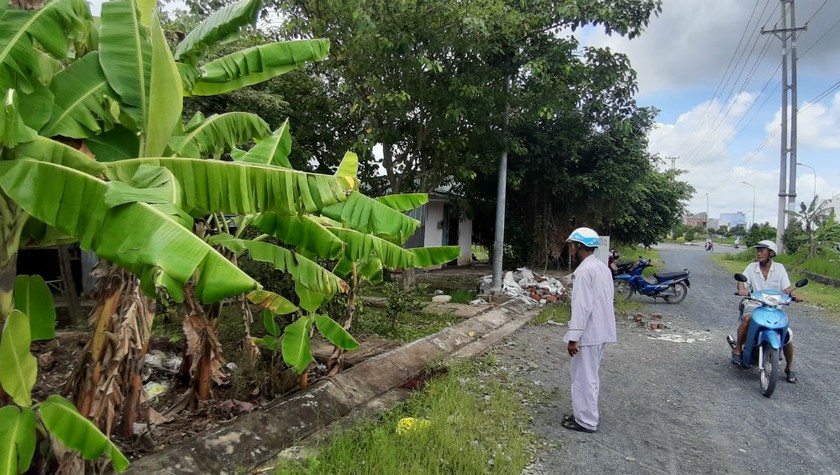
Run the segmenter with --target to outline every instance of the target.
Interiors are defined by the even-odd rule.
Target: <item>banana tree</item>
[[[284,361],[301,373],[313,360],[309,343],[309,331],[314,324],[323,333],[322,327],[329,326],[333,332],[346,332],[352,324],[355,301],[360,279],[376,282],[381,281],[383,268],[403,268],[426,267],[447,262],[458,257],[460,250],[456,245],[405,250],[401,245],[416,231],[419,222],[402,213],[427,203],[426,194],[394,195],[373,199],[353,191],[345,201],[322,208],[319,213],[290,216],[265,213],[255,219],[252,224],[262,231],[315,256],[337,261],[333,273],[342,277],[350,276],[348,303],[340,325],[331,319],[327,322],[316,311],[327,295],[316,292],[298,292],[301,310],[307,312],[286,329],[282,342]],[[358,172],[358,164],[354,156],[345,156],[336,174],[352,182]],[[347,347],[336,343],[332,356],[328,359],[328,374],[340,371],[342,357]]]
[[[205,79],[201,69],[192,65],[190,88],[185,90],[154,13],[149,7],[144,15],[133,1],[109,2],[104,9],[100,44],[90,43],[91,20],[84,1],[57,0],[36,11],[0,9],[0,84],[3,88],[4,106],[0,112],[0,175],[2,234],[0,285],[0,323],[13,313],[13,282],[16,254],[27,223],[35,223],[41,234],[79,240],[83,248],[92,250],[140,277],[139,285],[132,286],[136,299],[156,295],[160,289],[177,300],[183,298],[183,284],[194,278],[196,296],[205,303],[258,288],[258,284],[185,228],[192,220],[174,201],[179,185],[165,176],[164,170],[141,166],[118,182],[87,156],[42,136],[63,136],[89,139],[90,148],[99,150],[102,161],[121,157],[121,151],[133,156],[180,148],[212,134],[226,138],[235,137],[214,126],[223,120],[180,127],[180,98]],[[266,170],[248,173],[261,187],[259,192],[244,187],[241,180],[228,185],[226,193],[238,195],[234,200],[245,211],[296,209],[296,196],[285,188],[312,185],[320,203],[329,204],[344,198],[343,185],[330,177],[299,178]],[[284,71],[275,63],[263,60],[261,69],[242,70],[226,82],[239,81],[250,75],[257,78]],[[255,291],[250,296],[260,304],[278,308],[287,305],[281,297]],[[204,192],[226,179],[225,167],[204,174]],[[91,341],[91,352],[100,355],[110,354],[103,347],[105,325],[94,325],[99,331]],[[148,345],[141,342],[128,360],[135,369],[126,379],[136,386],[137,364]],[[191,203],[208,210],[219,204],[206,193],[197,198],[187,191]],[[253,134],[262,124],[254,118],[233,117],[229,122],[251,126],[243,135]],[[113,294],[98,306],[101,320],[111,318]],[[257,51],[228,61],[262,59],[266,51]],[[69,61],[69,49],[82,56],[64,69],[58,60]],[[195,184],[197,180],[187,172],[186,183]],[[199,164],[181,165],[180,170],[197,168]],[[84,366],[93,372],[102,361]],[[132,50],[136,63],[125,62]],[[168,186],[157,186],[155,180],[167,181]],[[300,56],[290,68],[307,58]],[[225,83],[216,74],[214,83]],[[142,325],[151,324],[147,314]],[[137,395],[136,387],[125,392]],[[127,39],[123,33],[138,33]],[[266,199],[266,189],[275,194]],[[148,299],[141,307],[150,308]]]

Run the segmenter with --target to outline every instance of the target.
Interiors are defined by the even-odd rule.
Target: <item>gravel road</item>
[[[555,325],[525,326],[495,347],[499,362],[549,392],[533,409],[533,430],[545,442],[526,474],[576,473],[735,473],[840,474],[840,348],[840,323],[824,317],[816,307],[804,303],[787,307],[795,334],[798,385],[780,381],[774,394],[769,400],[760,394],[757,370],[742,370],[729,363],[730,350],[723,337],[736,329],[738,299],[734,296],[735,280],[712,261],[702,247],[664,245],[658,248],[666,270],[691,269],[691,288],[685,301],[674,306],[636,295],[632,298],[645,303],[644,323],[662,323],[666,328],[655,331],[634,321],[632,316],[618,317],[618,344],[607,346],[601,370],[601,420],[598,433],[586,434],[565,430],[559,424],[561,416],[570,412],[569,379],[569,357],[561,340],[566,328]],[[653,312],[663,315],[660,320],[650,317]]]

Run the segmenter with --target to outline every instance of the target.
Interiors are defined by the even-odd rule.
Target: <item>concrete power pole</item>
[[[761,34],[773,34],[782,41],[782,95],[781,118],[781,146],[778,214],[776,244],[780,252],[784,252],[782,240],[788,219],[786,217],[786,209],[795,210],[796,190],[796,139],[797,129],[796,56],[796,32],[807,28],[795,26],[795,13],[794,0],[781,0],[781,17],[780,28],[769,30],[761,30]],[[789,108],[788,103],[789,97],[792,105],[790,113],[791,126],[789,136],[788,127]],[[787,18],[788,9],[790,13],[791,22],[789,28]],[[788,82],[788,71],[790,67],[791,79]],[[789,40],[791,47],[790,54],[788,50]],[[789,167],[789,182],[786,183],[788,176]],[[788,197],[787,204],[784,197]],[[790,137],[790,148],[788,145]]]

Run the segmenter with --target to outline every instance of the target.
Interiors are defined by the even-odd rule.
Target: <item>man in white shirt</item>
[[[616,324],[613,304],[614,298],[614,291],[612,274],[607,265],[595,257],[594,252],[601,242],[597,232],[588,228],[577,228],[566,241],[570,243],[570,255],[575,257],[580,263],[573,275],[571,319],[569,323],[569,329],[564,337],[569,355],[572,356],[571,369],[571,390],[573,414],[564,416],[562,426],[567,429],[585,432],[596,432],[599,420],[598,400],[600,387],[599,370],[605,344],[616,341]]]
[[[791,284],[785,268],[782,264],[773,261],[777,250],[775,243],[769,240],[763,240],[754,246],[756,253],[756,261],[749,263],[742,274],[747,277],[748,289],[743,282],[738,282],[738,294],[744,296],[749,296],[751,291],[770,290],[778,290],[790,295],[793,300],[798,302],[802,300],[792,293],[795,289]],[[748,326],[753,311],[760,305],[755,301],[746,301],[741,316],[741,322],[737,331],[737,341],[732,353],[732,364],[742,365],[742,348],[746,341]],[[785,376],[786,382],[797,383],[797,378],[793,368],[793,357],[794,351],[791,337],[783,347],[786,363]]]

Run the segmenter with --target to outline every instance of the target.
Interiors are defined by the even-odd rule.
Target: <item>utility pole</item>
[[[675,170],[675,161],[680,157],[673,156],[668,158],[672,161],[671,172],[674,172]]]
[[[796,81],[796,32],[807,28],[795,26],[795,13],[794,0],[781,0],[781,19],[780,28],[769,30],[760,29],[762,34],[773,34],[782,41],[782,95],[781,118],[781,146],[780,163],[779,198],[777,224],[776,244],[780,252],[784,252],[782,240],[786,226],[786,209],[795,210],[796,190],[796,164],[797,104]],[[788,98],[793,105],[790,114],[791,125],[790,130],[790,149],[788,145],[789,134],[788,129]],[[787,18],[788,9],[790,10],[791,24],[788,28]],[[792,77],[789,84],[788,77],[788,67]],[[786,183],[788,177],[787,168],[789,168],[789,183]],[[790,54],[788,50],[789,39],[791,47]]]

